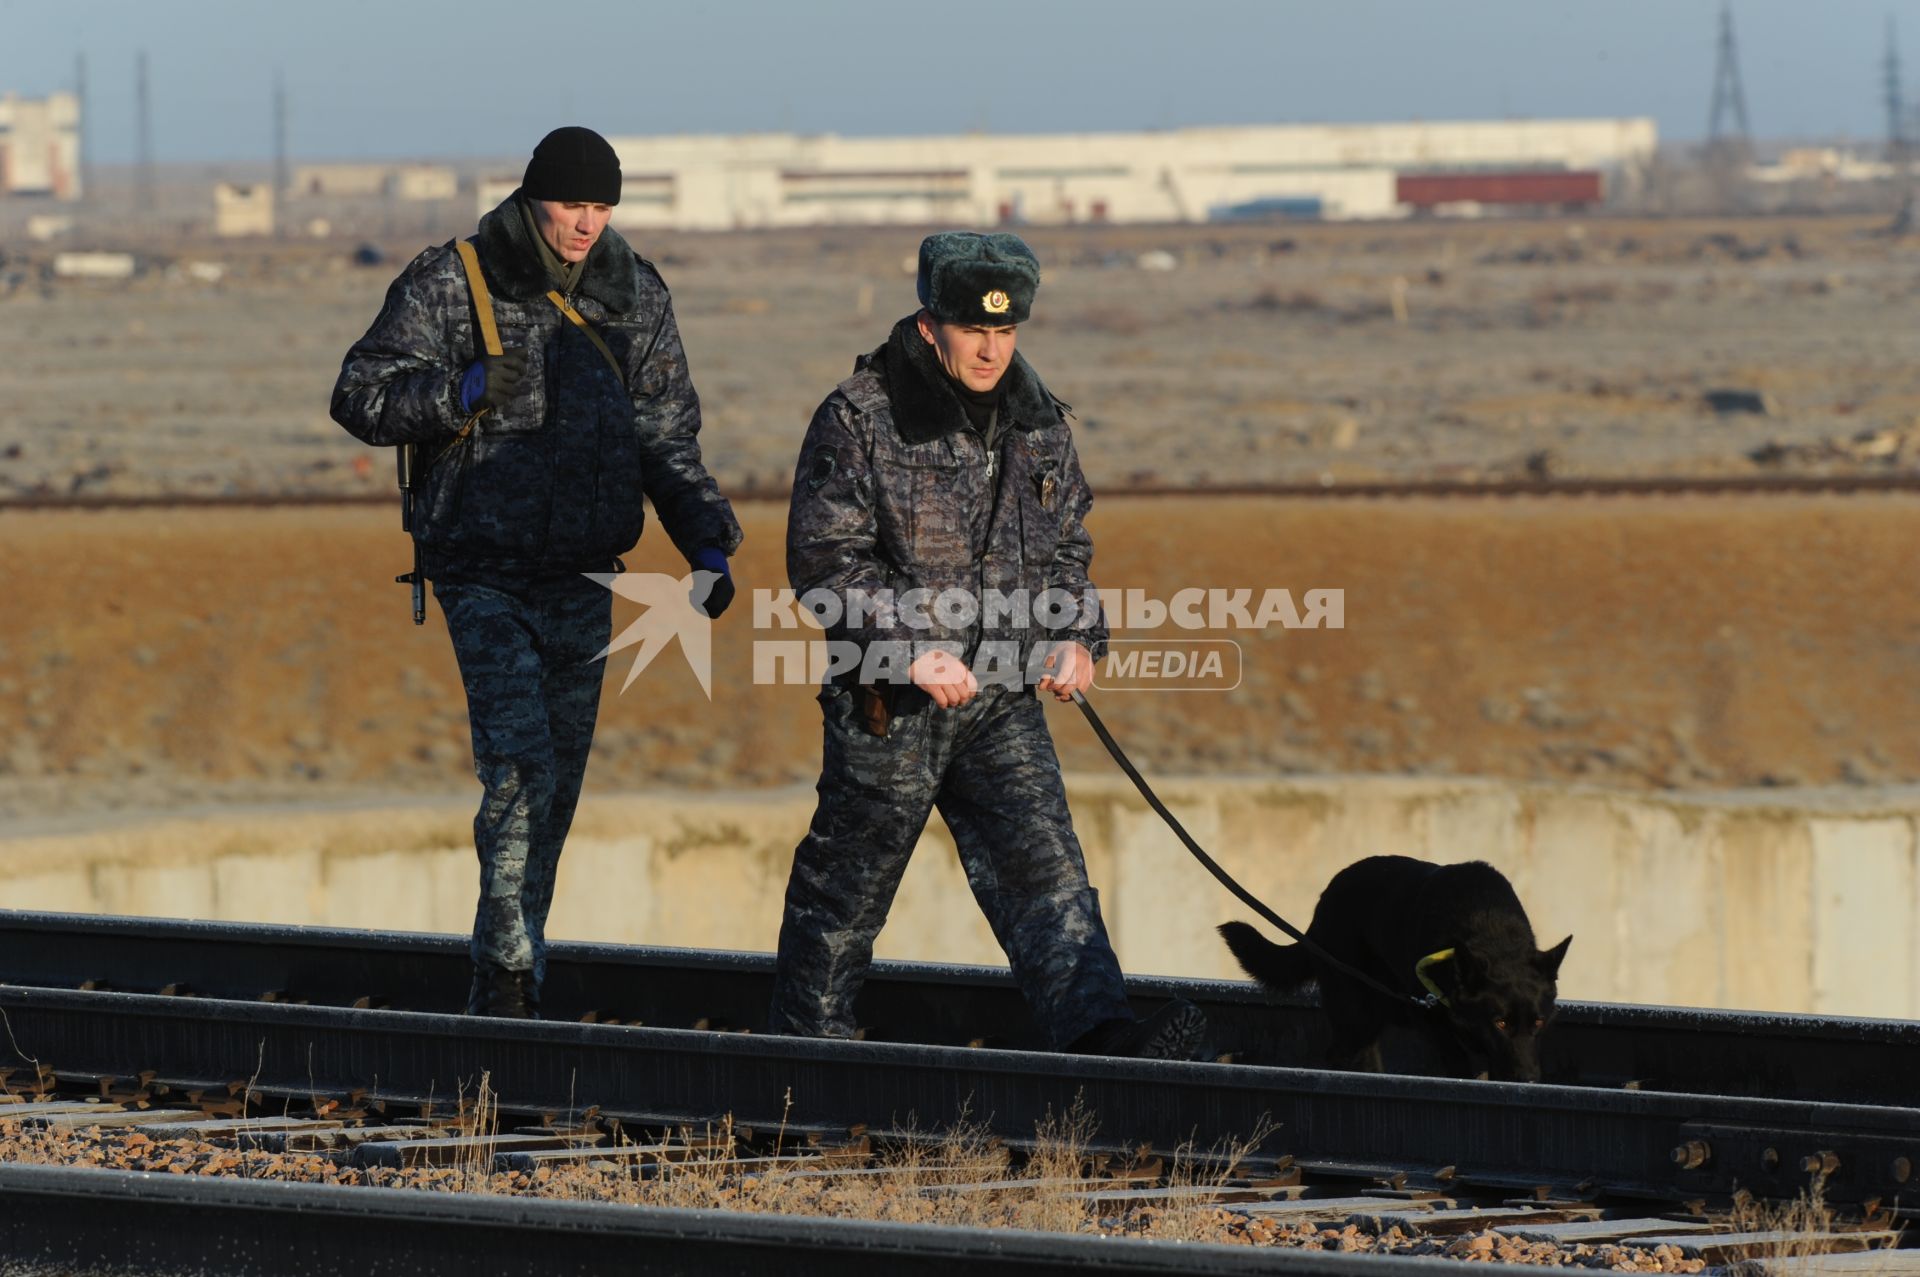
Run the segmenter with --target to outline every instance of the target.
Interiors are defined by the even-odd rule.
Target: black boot
[[[1187,1000],[1176,998],[1144,1020],[1114,1020],[1101,1024],[1078,1039],[1067,1049],[1074,1053],[1148,1059],[1187,1060],[1205,1059],[1210,1055],[1207,1020],[1203,1011]]]
[[[476,974],[476,996],[470,1003],[469,1013],[504,1018],[527,1019],[536,1018],[531,990],[532,973],[494,968]]]

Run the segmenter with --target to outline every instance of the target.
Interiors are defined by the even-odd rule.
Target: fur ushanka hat
[[[1031,249],[1018,236],[1003,232],[986,234],[948,230],[924,238],[919,251],[917,286],[919,301],[939,322],[997,328],[1026,322],[1040,279],[1040,267]]]

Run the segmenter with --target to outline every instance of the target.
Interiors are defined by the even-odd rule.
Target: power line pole
[[[75,79],[75,92],[78,115],[76,129],[78,152],[76,164],[80,198],[85,200],[91,188],[90,151],[88,140],[89,109],[88,104],[86,58],[84,52],[76,54]]]
[[[147,54],[143,48],[136,55],[136,104],[137,122],[136,145],[136,217],[143,219],[149,216],[153,210],[154,184],[150,98]]]
[[[1738,202],[1741,172],[1751,156],[1751,133],[1737,54],[1730,0],[1723,0],[1719,21],[1719,30],[1706,151],[1707,165],[1723,205],[1730,206]]]
[[[1736,47],[1730,0],[1725,0],[1720,14],[1719,33],[1708,134],[1710,148],[1737,147],[1744,156],[1751,148],[1751,136]],[[1723,128],[1723,117],[1731,116],[1733,127],[1730,132]]]
[[[1883,92],[1888,124],[1888,158],[1897,164],[1905,159],[1906,143],[1906,117],[1901,78],[1901,69],[1898,51],[1895,19],[1890,13],[1886,26],[1886,50],[1883,63]]]
[[[1909,154],[1907,113],[1904,98],[1894,16],[1889,14],[1887,19],[1885,56],[1883,66],[1883,91],[1888,123],[1887,158],[1891,168],[1896,210],[1889,232],[1895,235],[1905,235],[1912,227],[1914,216],[1914,194]]]
[[[285,198],[289,184],[287,133],[288,124],[287,99],[283,74],[277,69],[275,74],[273,104],[274,136],[274,194],[277,201]]]

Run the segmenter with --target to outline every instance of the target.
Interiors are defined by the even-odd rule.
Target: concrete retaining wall
[[[1665,797],[1570,787],[1452,780],[1332,778],[1288,781],[1168,781],[1162,795],[1214,856],[1284,915],[1303,925],[1326,878],[1355,858],[1389,851],[1441,860],[1486,858],[1512,877],[1544,944],[1575,934],[1561,984],[1564,997],[1920,1018],[1920,788]],[[460,932],[469,928],[476,881],[468,801],[448,800],[396,808],[261,811],[157,818],[116,828],[0,839],[0,907]],[[810,788],[727,795],[632,794],[584,802],[562,869],[550,931],[553,937],[768,950],[774,944],[790,850],[812,811]],[[1080,832],[1118,951],[1128,971],[1210,976],[1236,974],[1211,927],[1245,912],[1201,870],[1121,779],[1076,777],[1069,782]],[[936,820],[924,837],[878,948],[881,956],[969,962],[1001,961],[988,929],[972,902],[945,829]]]

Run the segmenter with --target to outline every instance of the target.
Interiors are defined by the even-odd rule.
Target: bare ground
[[[1103,714],[1142,766],[1156,774],[1417,773],[1571,779],[1642,788],[1908,783],[1920,778],[1920,595],[1911,587],[1920,497],[1868,496],[1302,501],[1267,498],[1108,498],[1093,511],[1096,581],[1165,598],[1182,587],[1345,591],[1345,629],[1207,632],[1240,642],[1244,677],[1232,692],[1097,692]],[[365,509],[0,512],[10,566],[0,624],[0,813],[19,816],[227,801],[287,801],[354,790],[457,792],[472,785],[464,703],[438,608],[416,630],[394,575],[407,552],[390,510]],[[715,695],[709,703],[677,653],[655,661],[623,692],[628,656],[611,657],[589,787],[752,787],[812,780],[821,748],[811,685],[754,686],[752,645],[797,632],[756,628],[749,596],[714,629]],[[744,590],[782,585],[784,505],[743,503],[747,540],[736,566]],[[1083,771],[1111,765],[1070,706],[1049,710],[1065,765]],[[684,572],[655,529],[630,567]]]
[[[1920,286],[1920,244],[1884,237],[1864,218],[1629,220],[1033,230],[1047,280],[1021,344],[1056,392],[1075,406],[1091,477],[1101,486],[1516,474],[1753,473],[1784,467],[1888,468],[1920,461],[1920,334],[1903,318]],[[389,240],[387,265],[352,267],[341,244],[176,244],[131,285],[41,282],[46,257],[9,253],[0,305],[0,500],[36,493],[386,492],[391,469],[327,419],[326,400],[343,351],[371,320],[396,269],[442,235]],[[638,241],[671,282],[706,415],[707,455],[729,488],[784,491],[810,410],[913,303],[909,266],[918,231],[881,228],[729,235],[649,234]],[[1716,415],[1702,395],[1724,386],[1764,393],[1769,413]],[[211,258],[227,268],[220,283],[195,283],[182,264]],[[1147,250],[1169,254],[1174,270],[1141,270]]]
[[[1920,612],[1912,587],[1917,508],[1911,497],[1366,503],[1119,499],[1124,488],[1381,478],[1913,471],[1920,463],[1920,335],[1903,317],[1920,285],[1920,247],[1860,219],[1595,220],[1034,231],[1048,279],[1021,346],[1076,412],[1079,445],[1102,500],[1093,518],[1104,588],[1343,588],[1347,629],[1240,634],[1246,677],[1232,693],[1108,696],[1101,703],[1131,750],[1155,772],[1437,772],[1688,788],[1905,782],[1920,778]],[[0,813],[37,814],[470,786],[464,710],[437,611],[415,632],[391,576],[406,560],[393,509],[6,514],[8,498],[109,494],[390,494],[390,462],[328,421],[325,402],[341,353],[371,318],[398,263],[436,236],[416,233],[380,268],[350,266],[341,244],[174,244],[126,286],[52,281],[44,257],[8,249],[0,283],[0,527],[8,562],[0,631]],[[706,455],[729,489],[783,494],[810,408],[911,302],[910,229],[643,237],[672,284],[707,413]],[[751,616],[743,605],[716,632],[719,694],[708,704],[676,661],[658,662],[623,696],[610,678],[591,785],[753,786],[810,780],[818,758],[817,718],[807,688],[751,688]],[[745,587],[782,585],[783,504],[742,504],[749,540],[737,567]],[[1054,715],[1068,766],[1107,766],[1077,715]],[[1703,395],[1724,387],[1755,391],[1764,413],[1715,413]],[[633,566],[681,571],[652,529]],[[196,284],[181,266],[222,261],[222,281]],[[1142,269],[1148,250],[1170,254],[1174,270]]]

